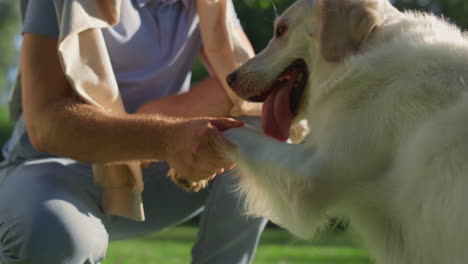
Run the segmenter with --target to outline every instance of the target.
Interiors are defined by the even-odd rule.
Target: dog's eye
[[[277,27],[275,33],[275,37],[278,38],[279,38],[285,34],[288,28],[286,25],[281,25]]]

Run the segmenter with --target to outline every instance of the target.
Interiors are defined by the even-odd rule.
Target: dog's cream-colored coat
[[[297,145],[282,143],[248,127],[226,131],[225,136],[239,147],[230,155],[242,173],[240,190],[245,194],[247,211],[251,214],[268,218],[300,237],[309,238],[332,216],[349,218],[351,225],[364,240],[372,256],[379,264],[447,264],[468,263],[468,96],[468,38],[458,28],[431,14],[398,11],[386,0],[299,0],[278,19],[276,27],[286,24],[286,32],[281,36],[273,39],[263,51],[240,68],[237,73],[238,85],[232,88],[242,97],[247,98],[266,89],[293,60],[301,58],[307,62],[310,76],[296,119],[307,119],[311,132],[303,143]]]

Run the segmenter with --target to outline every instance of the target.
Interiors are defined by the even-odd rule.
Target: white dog
[[[388,0],[299,0],[277,19],[274,38],[264,50],[228,77],[231,87],[240,97],[252,101],[264,101],[262,123],[264,134],[248,127],[226,131],[225,136],[238,147],[229,154],[243,174],[240,189],[246,195],[248,213],[266,217],[300,237],[308,238],[332,216],[349,218],[352,226],[363,238],[372,256],[380,264],[449,264],[468,263],[468,99],[465,94],[468,90],[468,37],[454,26],[430,14],[397,11]],[[302,144],[294,145],[281,142],[288,138],[290,125],[302,119],[307,119],[311,132]]]

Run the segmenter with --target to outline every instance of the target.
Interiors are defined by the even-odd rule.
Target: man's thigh
[[[124,239],[160,230],[166,227],[177,224],[201,212],[207,196],[207,190],[197,193],[188,193],[177,187],[165,176],[168,169],[167,163],[156,163],[144,171],[145,190],[143,196],[146,218],[146,222],[138,222],[116,216],[106,215],[101,210],[99,189],[93,182],[91,166],[66,159],[55,158],[30,161],[18,166],[0,170],[3,179],[0,185],[0,213],[0,257],[1,263],[10,263],[1,258],[9,259],[43,258],[38,262],[59,263],[61,257],[73,255],[77,259],[76,263],[87,263],[84,259],[89,258],[96,262],[104,257],[109,239]],[[47,238],[48,245],[45,250],[42,243]],[[2,252],[10,254],[2,256]]]
[[[72,263],[97,263],[104,257],[108,243],[108,235],[101,221],[102,214],[98,202],[98,194],[93,186],[91,178],[79,171],[69,168],[70,160],[62,159],[46,159],[27,162],[17,166],[3,169],[0,173],[7,173],[0,185],[0,235],[0,263],[64,263],[68,261]]]

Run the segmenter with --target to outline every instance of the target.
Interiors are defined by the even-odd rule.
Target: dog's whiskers
[[[271,0],[271,3],[274,11],[275,17],[276,18],[280,17],[279,16],[278,10],[273,0]]]

